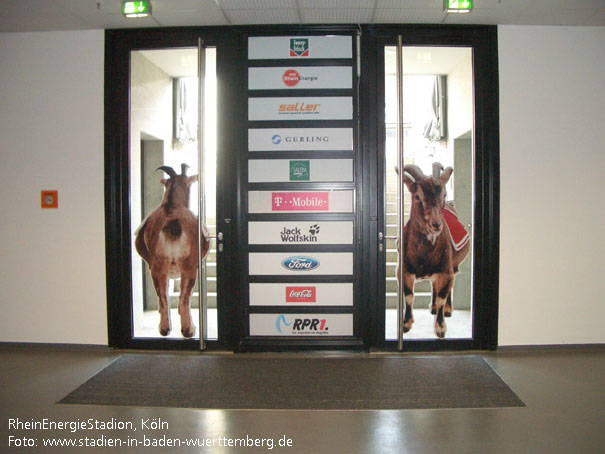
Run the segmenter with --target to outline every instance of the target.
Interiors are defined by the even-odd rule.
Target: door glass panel
[[[211,235],[216,235],[216,50],[208,47],[205,52],[204,114],[205,175],[199,177],[198,124],[198,48],[131,51],[130,108],[130,204],[132,240],[132,338],[199,338],[199,291],[197,267],[195,273],[195,285],[190,293],[190,310],[193,327],[187,330],[188,320],[180,317],[178,307],[182,284],[186,293],[187,278],[181,279],[181,271],[175,260],[168,268],[170,276],[166,279],[160,271],[152,273],[143,256],[147,254],[147,260],[151,261],[149,251],[153,248],[151,234],[145,239],[143,231],[157,231],[146,218],[165,201],[170,200],[171,206],[187,208],[197,219],[198,213],[198,184],[196,179],[185,180],[184,187],[179,189],[168,182],[173,179],[166,167],[172,168],[177,175],[197,176],[204,186],[206,223]],[[217,339],[217,300],[216,245],[213,240],[206,261],[207,317],[207,339]],[[170,237],[179,238],[177,242],[164,245],[170,248],[184,248],[182,240],[188,231],[185,225],[173,223],[162,229],[164,235],[161,240],[170,243]],[[159,283],[166,280],[166,297],[170,308],[170,333],[166,320],[161,322],[158,293],[165,292]]]
[[[454,263],[459,268],[451,294],[453,311],[449,312],[448,304],[444,305],[445,339],[469,339],[473,338],[472,319],[472,254],[474,176],[472,52],[470,48],[456,47],[404,47],[402,58],[404,165],[415,164],[427,178],[433,175],[434,163],[439,163],[446,169],[452,166],[453,172],[445,184],[446,200],[446,214],[440,208],[435,215],[446,221],[439,235],[451,235],[450,244],[453,249]],[[407,186],[401,204],[397,192],[397,103],[396,46],[385,47],[385,131],[386,141],[385,154],[385,209],[387,236],[398,236],[398,210],[404,209],[404,223],[407,228],[413,203],[419,203],[423,211],[415,210],[413,222],[422,222],[420,213],[426,214],[431,203],[426,194],[420,194],[421,200],[414,199]],[[417,279],[414,286],[413,323],[403,339],[437,339],[435,326],[437,315],[432,315],[433,285],[429,279]],[[396,275],[398,257],[396,239],[386,239],[386,312],[385,336],[387,340],[396,340],[398,335],[397,306],[398,281]],[[421,259],[428,263],[432,259],[424,254]],[[439,174],[444,180],[447,171]]]

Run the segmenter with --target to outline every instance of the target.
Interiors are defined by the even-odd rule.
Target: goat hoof
[[[444,317],[451,317],[453,312],[453,310],[451,309],[448,310],[446,307],[444,310]]]
[[[165,337],[166,336],[168,336],[170,334],[171,330],[170,328],[164,328],[160,327],[159,330],[160,334]]]
[[[181,329],[181,332],[184,338],[190,338],[194,336],[196,331],[196,328],[193,324],[190,328],[186,329],[185,328]]]
[[[436,336],[440,339],[442,339],[445,337],[446,331],[446,327],[445,323],[441,324],[443,325],[435,324],[435,328],[434,326]]]
[[[414,321],[415,320],[411,319],[407,321],[404,321],[403,328],[403,332],[405,333],[409,332],[412,328]]]
[[[431,305],[430,308],[430,312],[432,315],[436,315],[437,314],[437,310],[436,305]]]

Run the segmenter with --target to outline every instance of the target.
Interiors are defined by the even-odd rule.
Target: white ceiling
[[[203,26],[257,24],[386,23],[479,24],[552,25],[587,26],[605,26],[605,0],[474,0],[473,11],[469,14],[447,14],[443,12],[443,0],[152,0],[153,17],[128,20],[121,15],[121,0],[0,0],[0,32],[42,31],[184,26]]]

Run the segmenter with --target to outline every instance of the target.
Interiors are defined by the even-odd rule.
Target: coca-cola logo
[[[316,287],[286,287],[286,303],[316,303]]]

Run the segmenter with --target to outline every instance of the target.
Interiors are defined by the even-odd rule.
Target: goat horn
[[[189,167],[186,163],[182,163],[181,166],[181,175],[185,176],[187,172],[187,168],[189,168]]]
[[[404,172],[408,173],[411,177],[412,176],[413,180],[417,181],[421,180],[426,177],[425,176],[422,171],[418,166],[411,164],[409,164],[404,166]]]
[[[166,166],[161,166],[156,169],[157,170],[162,170],[172,178],[176,177],[177,176],[176,173],[172,167]]]
[[[444,169],[444,168],[442,164],[438,162],[434,162],[432,165],[433,173],[433,178],[438,179],[440,178],[441,173]]]

